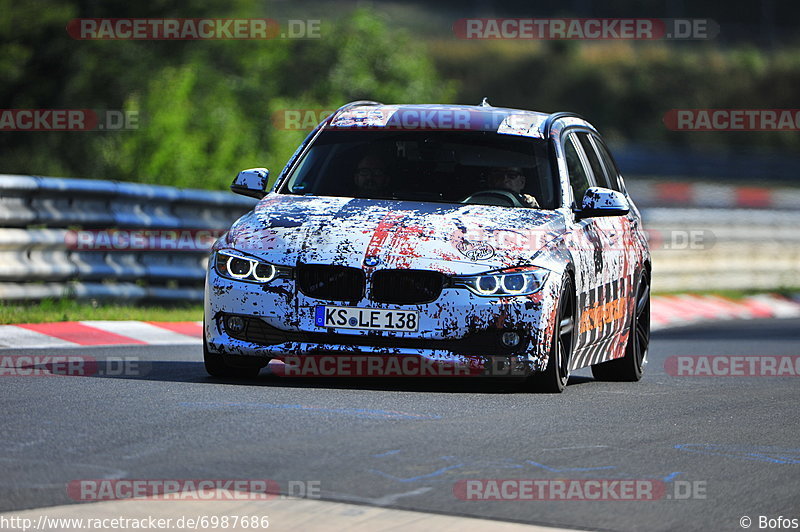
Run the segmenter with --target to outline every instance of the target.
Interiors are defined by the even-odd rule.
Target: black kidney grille
[[[418,304],[431,302],[437,299],[441,293],[445,279],[444,275],[438,272],[423,270],[399,269],[388,269],[375,272],[371,279],[371,299],[377,302],[403,304]]]
[[[365,280],[364,272],[360,269],[330,265],[313,265],[305,264],[299,266],[297,272],[297,281],[299,290],[307,296],[319,299],[351,301],[361,300],[364,294]]]

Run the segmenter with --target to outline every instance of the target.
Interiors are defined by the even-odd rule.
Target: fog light
[[[501,341],[505,347],[516,347],[520,341],[520,337],[518,333],[514,332],[504,332],[501,337]]]
[[[236,334],[240,333],[244,330],[245,326],[245,322],[241,317],[237,316],[228,316],[225,321],[226,325],[226,329],[230,332]]]

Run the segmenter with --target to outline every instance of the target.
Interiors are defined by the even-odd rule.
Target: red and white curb
[[[199,345],[202,340],[202,322],[86,321],[31,324],[0,325],[0,348],[54,348],[119,345]],[[800,303],[778,295],[768,294],[749,296],[736,300],[714,295],[653,295],[651,303],[651,326],[654,331],[698,323],[737,319],[784,318],[800,317]]]
[[[121,345],[164,345],[199,344],[202,340],[202,321],[178,322],[110,321],[77,321],[71,322],[6,325],[0,326],[0,348],[54,348]]]
[[[719,208],[740,208],[785,209],[796,210],[800,200],[800,189],[787,187],[779,188],[736,186],[714,183],[678,182],[663,182],[640,180],[633,180],[625,185],[639,207]]]
[[[715,295],[686,295],[653,296],[651,300],[651,330],[658,330],[705,322],[713,322],[737,319],[744,320],[763,318],[787,318],[800,317],[800,303],[782,296],[771,294],[764,294],[749,296],[739,299],[731,299]]]

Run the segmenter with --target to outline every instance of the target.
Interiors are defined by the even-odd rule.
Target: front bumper
[[[227,280],[210,267],[206,280],[204,332],[208,350],[213,353],[283,360],[322,355],[338,356],[417,357],[438,364],[455,364],[475,370],[502,371],[512,367],[518,372],[541,371],[546,367],[557,301],[557,288],[561,282],[552,274],[542,290],[528,296],[506,297],[480,297],[463,288],[445,288],[437,300],[427,304],[405,305],[379,303],[366,299],[355,302],[329,301],[310,298],[296,290],[295,281],[288,279],[276,279],[266,285]],[[320,327],[315,324],[315,310],[318,305],[352,306],[377,309],[416,310],[419,314],[419,326],[416,332],[376,331]],[[225,318],[232,315],[240,316],[246,325],[242,331],[232,332],[227,330]],[[522,341],[510,349],[499,341],[503,332],[517,332]]]

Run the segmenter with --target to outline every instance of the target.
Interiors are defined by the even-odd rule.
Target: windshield
[[[519,207],[553,209],[557,190],[550,168],[546,141],[487,132],[438,132],[362,130],[335,131],[328,130],[322,132],[288,178],[280,192],[290,194],[355,197],[360,198],[483,204]]]

